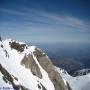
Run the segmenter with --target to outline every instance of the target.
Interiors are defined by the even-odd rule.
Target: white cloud
[[[7,14],[7,13],[10,14],[17,15],[19,17],[24,17],[22,19],[26,22],[23,22],[24,24],[29,26],[30,25],[47,25],[52,27],[56,26],[54,27],[67,27],[76,28],[84,30],[85,29],[89,29],[90,27],[89,23],[88,23],[85,21],[79,19],[75,17],[69,16],[67,16],[63,15],[65,16],[55,15],[55,14],[42,11],[31,9],[26,8],[21,11],[17,10],[19,11],[14,10],[1,8],[0,11],[1,12],[3,12]]]

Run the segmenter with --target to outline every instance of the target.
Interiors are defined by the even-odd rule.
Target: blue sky
[[[34,43],[46,43],[44,42],[53,43],[90,43],[90,0],[0,0],[0,33],[4,39],[6,38],[10,38],[17,39],[23,41]]]

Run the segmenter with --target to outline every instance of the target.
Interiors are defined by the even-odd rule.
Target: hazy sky
[[[55,42],[53,43],[58,42],[90,42],[90,0],[0,0],[0,33],[3,38],[10,38],[17,39],[22,41],[31,42]]]

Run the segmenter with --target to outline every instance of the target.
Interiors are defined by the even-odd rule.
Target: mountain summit
[[[6,89],[13,90],[11,89],[18,90],[69,90],[69,85],[67,83],[61,76],[57,70],[55,70],[55,68],[48,56],[39,48],[38,48],[35,46],[29,46],[25,44],[25,43],[10,39],[6,39],[8,40],[4,40],[0,41],[0,88],[1,90]]]

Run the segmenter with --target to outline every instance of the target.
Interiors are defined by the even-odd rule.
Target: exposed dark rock
[[[10,82],[13,83],[13,79],[9,73],[8,74],[7,70],[4,69],[0,63],[0,70],[3,75],[4,75],[5,79],[6,79]]]
[[[36,50],[32,53],[38,58],[38,57],[42,57],[45,56],[45,52],[44,54],[43,51],[41,49],[37,48],[34,49]]]
[[[2,49],[3,47],[3,45],[1,44]]]
[[[38,83],[38,88],[41,89],[41,87]]]
[[[3,80],[7,83],[8,83],[8,79],[7,81],[6,77],[3,76]]]
[[[12,75],[13,78],[17,81],[18,81],[18,78]]]
[[[13,49],[15,49],[20,52],[23,52],[26,45],[24,44],[20,44],[14,41],[15,42],[9,42],[10,47]]]
[[[40,69],[33,58],[33,57],[30,53],[28,56],[24,56],[23,60],[21,61],[21,65],[25,65],[25,67],[31,70],[32,74],[38,76],[40,78],[42,78],[42,75]]]
[[[7,51],[7,50],[4,50],[6,57],[8,57],[9,59],[9,55]]]
[[[38,81],[39,85],[38,83],[38,88],[42,90],[47,90],[42,83]]]
[[[42,90],[47,90],[42,84],[42,83],[39,84],[42,86]]]
[[[6,83],[10,82],[8,83],[11,84],[14,89],[15,90],[21,90],[19,89],[24,90],[30,90],[21,85],[17,85],[12,81],[14,81],[11,74],[0,64],[0,71],[3,75],[3,77],[2,77],[5,82]]]

